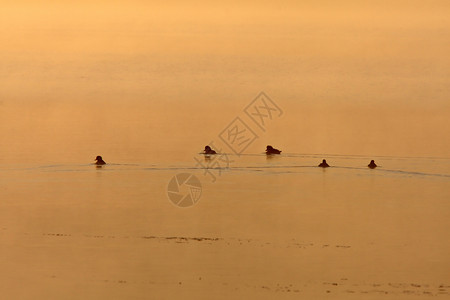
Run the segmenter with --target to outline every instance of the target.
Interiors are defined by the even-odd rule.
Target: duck
[[[317,166],[320,167],[325,168],[330,167],[326,161],[327,160],[323,159],[322,163],[321,163]]]
[[[205,145],[204,154],[217,154],[216,151],[212,150],[210,146],[207,145],[206,147]]]
[[[375,160],[371,160],[371,161],[368,166],[369,168],[373,169],[377,167],[377,166],[374,161]]]
[[[272,147],[273,146],[267,145],[266,152],[267,155],[276,154],[280,154],[282,151],[279,150]]]
[[[99,165],[104,165],[106,164],[105,160],[104,162],[101,156],[97,156],[95,160],[97,162],[94,164]]]

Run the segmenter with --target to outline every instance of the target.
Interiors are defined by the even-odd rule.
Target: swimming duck
[[[95,160],[97,162],[94,164],[99,165],[104,165],[107,163],[105,162],[104,162],[101,156],[97,156]]]
[[[318,166],[323,168],[330,167],[327,163],[325,159],[323,159],[322,164],[321,162]]]
[[[372,169],[373,169],[377,167],[377,166],[374,161],[375,160],[371,160],[370,164],[367,166]]]
[[[205,145],[204,154],[216,154],[216,151],[212,150],[210,146],[207,145],[206,147]]]
[[[279,150],[272,147],[273,146],[268,145],[266,149],[266,153],[267,155],[274,154],[280,154],[282,151]]]

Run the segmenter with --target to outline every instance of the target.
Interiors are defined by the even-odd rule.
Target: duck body
[[[217,154],[216,151],[212,150],[210,146],[205,146],[204,153],[205,154],[211,155],[212,154]]]
[[[375,160],[371,160],[371,161],[368,166],[369,168],[373,169],[377,167],[377,166],[374,161]]]
[[[273,146],[268,145],[266,149],[266,153],[267,155],[276,154],[280,154],[282,151],[279,150],[272,147]]]
[[[325,168],[330,167],[326,161],[327,160],[323,159],[322,163],[321,163],[317,166],[320,167]]]
[[[97,162],[94,164],[99,165],[104,165],[106,164],[105,160],[104,162],[101,156],[97,156],[95,160]]]

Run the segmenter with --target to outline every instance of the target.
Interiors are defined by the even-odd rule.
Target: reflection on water
[[[265,298],[301,293],[311,296],[332,293],[338,298],[346,299],[349,294],[373,295],[396,298],[423,295],[448,295],[449,286],[445,281],[448,270],[449,242],[445,239],[448,222],[447,200],[450,196],[448,185],[450,159],[392,158],[379,159],[380,166],[372,170],[367,167],[367,158],[355,156],[328,156],[332,166],[325,171],[316,165],[322,155],[291,154],[270,159],[264,154],[243,155],[220,174],[215,182],[189,160],[176,164],[119,163],[112,161],[104,166],[85,164],[44,165],[31,168],[4,168],[0,171],[1,195],[0,225],[3,247],[1,280],[12,283],[7,293],[14,296],[17,291],[13,284],[17,281],[26,283],[34,293],[45,296],[39,287],[51,285],[58,291],[74,290],[81,284],[105,297],[121,290],[121,285],[130,285],[134,294],[150,290],[162,295],[175,288],[177,295],[199,296],[198,290],[218,290],[225,298],[234,295],[251,296],[262,293]],[[178,208],[171,203],[166,192],[169,181],[174,175],[187,172],[200,179],[203,189],[200,200],[191,208]],[[27,261],[25,275],[22,261]]]
[[[247,154],[238,160],[231,162],[227,165],[211,165],[206,163],[201,165],[192,163],[188,161],[179,163],[178,165],[158,163],[160,164],[150,164],[142,163],[138,164],[120,163],[108,163],[107,166],[109,170],[120,172],[120,171],[141,170],[151,171],[182,170],[204,170],[205,168],[225,170],[232,172],[250,172],[255,169],[268,169],[266,170],[285,169],[293,173],[300,168],[304,168],[317,169],[316,163],[323,156],[302,154],[298,155],[290,154],[289,156],[279,155],[278,156],[258,154],[251,155]],[[386,172],[391,172],[401,174],[432,176],[440,176],[445,177],[449,176],[450,159],[406,158],[385,158],[383,165],[378,165],[376,171],[387,176]],[[92,164],[59,164],[57,165],[46,165],[29,167],[3,166],[0,171],[28,171],[39,170],[47,172],[86,171],[90,171]],[[365,157],[343,156],[339,155],[334,158],[331,168],[335,169],[360,170],[370,172],[369,168],[365,164],[367,160]],[[203,158],[205,162],[210,162],[212,160],[211,156],[205,155],[199,155],[199,159]],[[95,168],[101,168],[105,166],[94,164]]]

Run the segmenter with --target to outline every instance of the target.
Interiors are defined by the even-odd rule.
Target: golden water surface
[[[450,220],[450,2],[446,1],[277,1],[191,1],[0,1],[0,294],[6,299],[412,299],[448,298],[450,286],[449,232]],[[173,176],[180,173],[194,174],[202,183],[201,199],[193,207],[179,208],[168,199],[167,186]],[[258,136],[238,157],[219,136],[237,116]],[[260,129],[243,110],[263,91],[281,109]],[[205,170],[201,167],[211,162],[198,153],[211,141],[233,161],[214,165],[215,169]],[[267,157],[263,152],[269,144],[284,151],[278,157]],[[102,155],[107,165],[98,169],[93,164],[95,156]],[[366,167],[372,158],[380,166],[372,171]],[[324,158],[332,168],[316,168]]]

